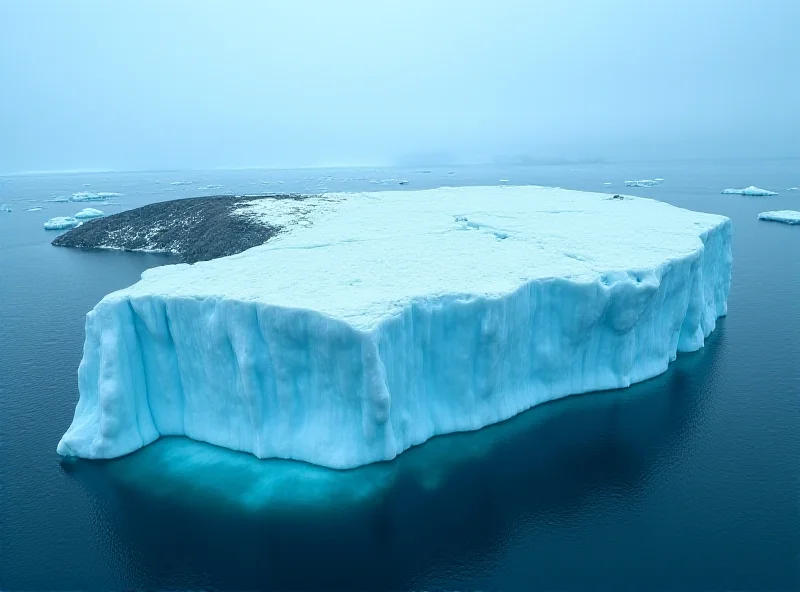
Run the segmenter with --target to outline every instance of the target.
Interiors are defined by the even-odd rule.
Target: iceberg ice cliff
[[[296,459],[338,469],[389,459],[435,435],[476,429],[508,418],[539,403],[577,393],[624,387],[664,372],[677,353],[698,350],[726,309],[731,273],[731,223],[726,217],[689,211],[648,199],[532,187],[504,186],[324,196],[327,207],[263,245],[229,257],[188,265],[173,265],[147,270],[137,284],[106,296],[86,317],[86,341],[78,375],[80,395],[73,422],[57,447],[60,454],[104,459],[129,453],[164,435],[180,435],[264,457]]]

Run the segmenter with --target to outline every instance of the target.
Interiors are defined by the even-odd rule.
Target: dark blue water
[[[0,178],[0,200],[13,208],[0,216],[0,589],[36,590],[145,588],[282,589],[337,589],[800,590],[800,228],[756,220],[758,211],[800,208],[800,193],[784,190],[800,184],[799,161],[641,163],[575,166],[433,169],[428,173],[393,169],[96,174]],[[448,184],[531,183],[650,196],[682,206],[728,215],[734,224],[734,273],[728,313],[702,351],[680,357],[663,376],[625,390],[572,397],[533,409],[502,424],[472,433],[437,438],[388,462],[342,473],[287,461],[266,461],[182,439],[164,439],[128,457],[108,462],[61,461],[54,448],[70,422],[77,398],[76,370],[82,354],[84,314],[106,293],[134,282],[145,268],[170,262],[165,256],[80,251],[51,247],[41,222],[52,216],[72,214],[84,205],[46,201],[78,191],[120,191],[114,205],[92,206],[112,212],[157,200],[217,193],[390,189],[402,178],[415,188]],[[752,184],[782,192],[777,197],[757,198],[719,195],[721,189]],[[665,177],[664,185],[652,188],[623,188],[624,179]],[[208,184],[223,184],[223,189],[197,189]]]

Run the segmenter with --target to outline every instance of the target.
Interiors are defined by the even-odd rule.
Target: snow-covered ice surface
[[[723,190],[721,194],[733,194],[749,196],[771,196],[776,195],[779,193],[752,186],[741,189],[735,189],[731,188]]]
[[[44,223],[44,228],[47,230],[58,230],[72,228],[80,224],[80,220],[74,217],[55,217],[48,220]]]
[[[72,424],[58,446],[58,453],[98,459],[128,454],[164,435],[180,435],[260,456],[294,459],[342,469],[388,459],[436,435],[476,429],[506,419],[537,404],[571,394],[623,387],[664,372],[679,351],[697,351],[726,310],[731,270],[731,222],[722,216],[692,212],[652,200],[534,187],[466,187],[421,191],[325,195],[323,211],[263,245],[230,257],[188,265],[165,266],[147,270],[136,285],[108,295],[87,315],[84,354],[79,370],[80,397]]]
[[[101,217],[105,215],[102,211],[94,208],[84,208],[75,214],[74,217],[78,219],[89,219],[94,218]]]
[[[759,213],[758,217],[760,220],[781,222],[792,225],[796,224],[800,224],[800,211],[786,210],[780,210],[778,211],[771,211]]]

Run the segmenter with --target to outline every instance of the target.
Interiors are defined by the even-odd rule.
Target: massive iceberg
[[[510,417],[537,404],[571,394],[624,387],[663,373],[677,353],[698,350],[726,310],[731,273],[731,223],[726,217],[693,212],[648,199],[532,187],[505,186],[323,196],[325,207],[266,243],[233,256],[199,263],[163,266],[146,271],[137,284],[106,296],[87,316],[84,354],[78,373],[80,397],[72,424],[57,447],[60,454],[94,458],[119,457],[166,435],[181,435],[259,456],[295,459],[336,468],[347,468],[388,459],[436,435],[476,429]],[[259,215],[255,205],[241,215]]]
[[[800,211],[786,210],[780,210],[776,211],[771,211],[759,213],[758,216],[759,220],[782,222],[791,225],[800,224]]]

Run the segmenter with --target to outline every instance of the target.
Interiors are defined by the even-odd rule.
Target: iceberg
[[[758,216],[759,220],[782,222],[791,225],[800,224],[800,211],[786,210],[781,210],[777,211],[771,211],[759,213]]]
[[[731,188],[723,190],[721,194],[732,194],[750,196],[771,196],[776,195],[779,193],[752,186],[741,189],[735,189]]]
[[[81,221],[74,217],[55,217],[45,221],[44,226],[45,230],[58,230],[72,228],[79,225]]]
[[[88,192],[85,191],[81,192],[77,192],[72,194],[70,201],[76,202],[89,201],[96,201],[105,199],[111,197],[118,197],[122,195],[121,193],[113,192]]]
[[[326,206],[309,224],[285,228],[267,243],[232,256],[193,264],[169,265],[146,270],[137,284],[105,296],[86,317],[84,354],[78,370],[79,399],[72,423],[57,446],[59,455],[107,459],[124,455],[167,435],[180,435],[265,458],[286,458],[342,469],[390,459],[436,435],[473,430],[507,419],[537,404],[574,394],[625,387],[663,373],[678,353],[698,350],[726,311],[731,275],[731,221],[723,216],[693,212],[653,200],[546,188],[508,186],[324,195]]]
[[[100,210],[93,208],[84,208],[75,214],[73,218],[82,219],[90,219],[99,217],[103,217],[105,214]]]
[[[625,181],[625,185],[631,187],[652,187],[661,183],[664,179],[654,179],[652,180],[648,179],[643,180],[631,180]]]

